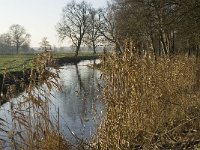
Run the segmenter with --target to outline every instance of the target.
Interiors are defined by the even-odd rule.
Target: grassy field
[[[30,67],[30,62],[33,58],[38,56],[40,54],[38,53],[34,54],[27,54],[11,55],[0,55],[0,73],[1,73],[6,69],[8,71],[18,71],[23,69],[23,67],[28,68]],[[57,59],[64,57],[74,57],[74,53],[72,52],[65,52],[67,53],[61,52],[56,52],[58,53],[53,53],[53,57]],[[81,52],[80,51],[79,56],[93,56],[93,53],[91,52]],[[97,56],[99,54],[98,52]]]
[[[72,52],[56,52],[55,54],[54,52],[54,57],[56,58],[67,57],[65,56],[70,57],[74,57],[74,53]],[[79,56],[93,56],[94,55],[93,52],[81,52],[80,51]],[[100,53],[95,54],[98,55],[102,53]]]
[[[20,70],[24,67],[28,67],[29,65],[29,61],[34,57],[33,53],[32,55],[0,55],[0,73],[2,73],[2,71],[6,69],[8,71],[15,71]]]

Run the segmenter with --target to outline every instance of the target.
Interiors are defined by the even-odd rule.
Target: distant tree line
[[[26,52],[29,50],[30,46],[30,34],[27,33],[25,29],[25,28],[20,25],[16,24],[15,24],[10,27],[8,32],[0,35],[0,53],[7,54],[18,54],[20,50],[21,51]]]

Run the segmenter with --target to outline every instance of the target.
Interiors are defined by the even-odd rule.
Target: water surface
[[[60,77],[60,82],[62,89],[62,91],[55,90],[51,92],[52,96],[50,96],[50,115],[55,118],[59,120],[59,129],[70,142],[75,143],[79,142],[80,138],[86,141],[91,139],[92,135],[96,133],[97,128],[99,124],[100,118],[102,115],[104,106],[101,100],[101,82],[100,78],[101,74],[99,70],[91,69],[93,68],[88,67],[88,64],[92,64],[96,61],[92,60],[93,61],[83,61],[76,65],[66,65],[61,67],[59,75]],[[10,109],[12,104],[9,102],[5,104],[0,108],[0,116],[8,122],[7,129],[12,128]],[[6,139],[3,134],[1,134],[1,138],[6,140]],[[18,97],[23,98],[24,93]],[[17,101],[17,97],[16,99],[12,99],[12,101]],[[59,118],[57,117],[59,113]]]

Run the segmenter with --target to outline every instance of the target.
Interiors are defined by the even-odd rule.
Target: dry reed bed
[[[199,74],[200,64],[196,63],[195,56],[188,57],[181,55],[170,57],[161,57],[156,60],[154,55],[148,53],[141,57],[134,50],[133,46],[130,43],[126,45],[126,51],[121,55],[113,54],[104,56],[104,58],[102,70],[105,84],[104,87],[104,99],[106,103],[106,112],[104,125],[101,126],[99,130],[99,149],[104,149],[115,150],[120,149],[124,150],[128,149],[176,149],[191,148],[193,149],[195,144],[198,144],[200,135],[200,103]]]

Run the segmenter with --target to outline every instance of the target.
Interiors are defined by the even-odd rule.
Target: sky
[[[71,42],[67,41],[63,42],[65,43],[60,43],[58,39],[57,33],[55,27],[61,18],[62,13],[62,9],[66,6],[67,3],[71,2],[71,0],[0,0],[0,34],[8,32],[10,26],[14,24],[18,24],[24,27],[26,30],[31,36],[31,47],[38,47],[43,37],[47,37],[51,45],[54,46],[54,45],[58,47],[61,46],[69,46]],[[105,7],[106,5],[106,0],[84,0],[91,4],[96,8]],[[76,0],[76,2],[79,2],[83,0],[81,0]]]

